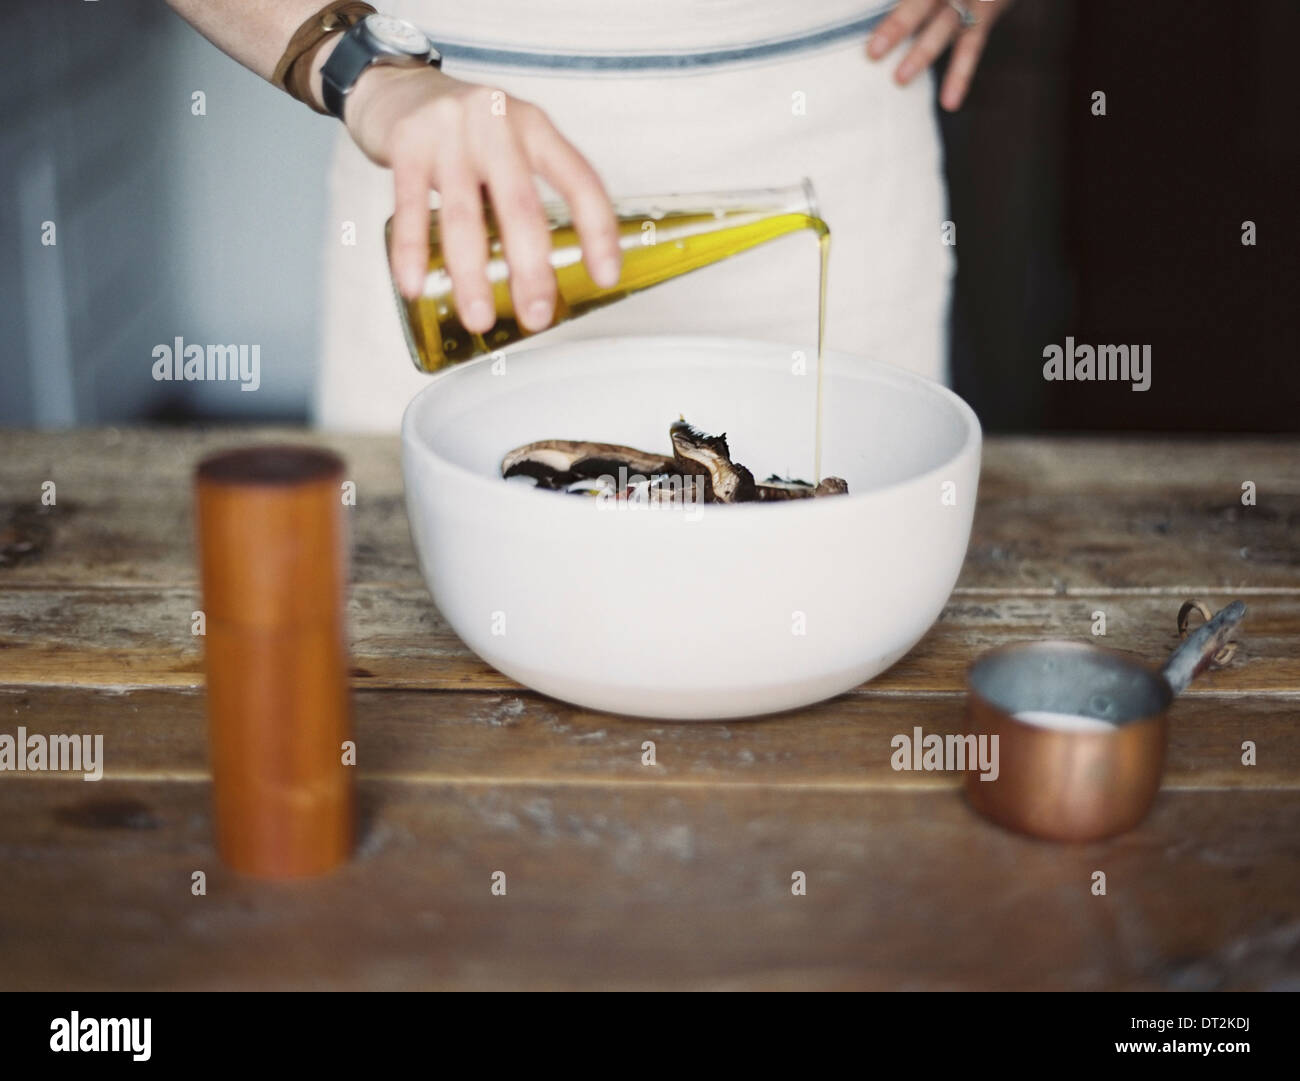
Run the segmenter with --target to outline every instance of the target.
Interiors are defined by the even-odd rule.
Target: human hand
[[[958,109],[965,98],[991,28],[1010,5],[1013,0],[958,0],[959,5],[978,21],[975,25],[963,29],[963,18],[950,0],[901,0],[890,16],[881,23],[868,41],[867,54],[873,60],[883,60],[905,37],[916,36],[895,73],[899,85],[905,85],[933,63],[955,39],[952,55],[940,93],[940,102],[949,112]]]
[[[617,284],[622,264],[617,226],[610,201],[594,168],[558,131],[540,108],[491,88],[454,79],[433,68],[408,68],[376,65],[362,75],[348,96],[343,119],[356,144],[374,161],[394,171],[395,201],[390,259],[394,278],[404,297],[419,296],[427,270],[430,189],[440,195],[439,224],[443,254],[461,321],[470,332],[485,333],[494,323],[495,309],[486,272],[488,245],[483,202],[484,190],[491,203],[509,268],[511,296],[519,323],[532,332],[545,328],[553,319],[557,287],[551,264],[550,230],[532,178],[540,175],[568,204],[590,276],[600,287]]]

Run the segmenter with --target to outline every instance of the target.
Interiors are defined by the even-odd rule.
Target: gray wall
[[[70,1],[56,4],[10,1],[2,6],[10,36],[23,47],[0,68],[0,200],[0,249],[5,253],[0,284],[7,302],[0,306],[0,425],[53,426],[186,416],[272,418],[305,418],[317,352],[321,250],[326,236],[326,171],[336,126],[275,90],[212,47],[158,0]],[[152,378],[153,348],[180,335],[190,344],[260,344],[262,384],[256,393],[241,392],[237,383],[159,382]],[[206,116],[192,114],[192,93],[206,94]],[[43,222],[55,225],[55,245],[42,244]]]

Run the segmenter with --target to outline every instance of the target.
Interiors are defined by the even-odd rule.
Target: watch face
[[[427,54],[431,47],[431,43],[427,36],[417,27],[405,20],[393,16],[378,14],[373,14],[366,17],[366,27],[380,43],[399,52],[421,56]]]

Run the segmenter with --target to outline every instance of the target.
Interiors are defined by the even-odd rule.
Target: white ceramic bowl
[[[585,707],[683,721],[755,715],[803,706],[848,690],[888,668],[918,641],[937,618],[956,581],[966,551],[977,491],[982,433],[972,409],[944,387],[901,370],[842,354],[828,354],[824,386],[823,473],[846,478],[850,495],[772,504],[660,509],[609,503],[506,483],[498,473],[501,456],[520,444],[544,438],[589,439],[669,452],[668,426],[680,415],[707,432],[725,431],[734,457],[761,479],[772,472],[808,478],[813,470],[816,375],[813,357],[802,375],[790,347],[727,339],[640,337],[565,342],[454,367],[437,376],[409,405],[403,421],[403,465],[408,512],[419,562],[433,599],[454,630],[487,663],[531,688]]]

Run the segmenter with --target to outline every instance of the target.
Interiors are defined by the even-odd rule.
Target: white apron
[[[826,347],[891,363],[939,380],[946,380],[947,304],[954,260],[940,233],[947,214],[940,145],[929,76],[900,89],[891,78],[897,58],[879,64],[865,58],[865,37],[892,4],[857,0],[637,0],[404,0],[384,7],[422,26],[445,53],[444,70],[457,78],[487,84],[539,105],[595,166],[612,196],[785,186],[811,177],[832,235]],[[316,385],[315,420],[332,429],[395,431],[409,399],[428,383],[408,359],[388,276],[382,226],[394,207],[391,174],[367,161],[342,131],[334,157],[327,245],[322,371]],[[815,349],[818,253],[811,233],[781,239],[569,322],[533,340],[540,343],[617,334],[715,334],[783,342],[804,350]],[[355,245],[341,243],[344,222],[355,223]]]

